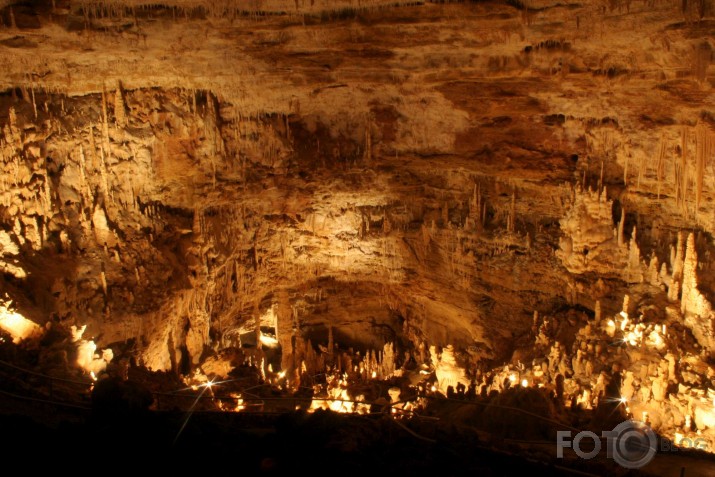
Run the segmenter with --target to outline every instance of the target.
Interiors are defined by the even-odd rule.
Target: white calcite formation
[[[434,347],[430,347],[430,351],[437,381],[437,387],[442,393],[447,394],[449,387],[454,391],[460,383],[465,386],[469,385],[469,380],[466,375],[465,371],[463,367],[458,366],[455,355],[453,346],[449,345],[439,352]]]
[[[711,303],[707,299],[698,289],[697,271],[698,261],[694,236],[691,232],[688,236],[683,268],[681,310],[685,319],[685,323],[689,325],[694,335],[702,345],[711,352],[715,352],[715,341],[714,316]]]
[[[37,340],[43,335],[43,329],[31,320],[26,318],[15,310],[11,300],[0,300],[0,330],[10,335],[14,343],[17,344],[27,340]]]

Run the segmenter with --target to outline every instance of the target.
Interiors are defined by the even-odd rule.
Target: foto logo
[[[643,422],[629,420],[621,423],[609,431],[602,431],[600,436],[590,431],[580,431],[572,437],[572,431],[557,431],[557,458],[563,458],[563,448],[572,448],[578,457],[585,459],[591,459],[598,455],[602,448],[601,438],[606,438],[607,457],[612,459],[622,467],[630,469],[638,469],[648,464],[654,457],[658,448],[658,440],[654,431]],[[583,439],[593,442],[593,448],[587,452],[581,449]]]

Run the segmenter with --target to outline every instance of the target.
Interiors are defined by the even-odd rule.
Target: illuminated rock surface
[[[140,1],[74,2],[59,0],[30,6],[2,0],[0,101],[0,262],[3,289],[17,313],[39,325],[20,331],[3,316],[0,326],[16,342],[37,340],[44,327],[38,371],[70,369],[125,374],[129,365],[181,376],[196,387],[237,374],[294,389],[323,385],[310,407],[354,411],[370,407],[336,400],[382,400],[380,406],[419,392],[506,394],[528,387],[554,394],[562,405],[598,409],[609,398],[625,397],[623,414],[647,420],[665,436],[699,436],[715,450],[715,331],[713,327],[715,192],[715,6],[710,2],[489,2],[446,4],[428,2],[267,0],[260,2]],[[85,340],[62,350],[50,345],[54,333],[86,325]],[[380,392],[368,389],[370,380],[393,383]],[[220,405],[243,411],[253,404],[238,401]],[[331,379],[316,382],[314,377],[327,371]]]

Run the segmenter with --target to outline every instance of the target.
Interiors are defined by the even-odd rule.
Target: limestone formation
[[[685,317],[685,321],[690,327],[700,344],[711,352],[715,351],[715,332],[713,320],[715,319],[710,302],[706,299],[698,289],[697,271],[698,260],[694,236],[691,232],[688,236],[684,261],[682,287],[681,310]]]
[[[0,308],[0,341],[35,351],[54,336],[79,358],[65,361],[87,382],[125,361],[156,379],[160,370],[204,391],[212,378],[238,375],[281,396],[312,390],[316,401],[290,406],[357,412],[370,406],[344,403],[360,395],[382,412],[399,396],[443,394],[466,400],[477,394],[535,392],[588,411],[613,397],[617,383],[630,415],[643,416],[662,434],[703,435],[715,444],[710,393],[715,342],[712,303],[715,286],[715,109],[711,2],[473,2],[363,0],[168,2],[33,2],[0,1],[0,48],[4,59],[0,82],[0,277],[6,305]],[[246,410],[237,399],[225,408]]]

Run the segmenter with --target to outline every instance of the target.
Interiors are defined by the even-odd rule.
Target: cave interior
[[[711,0],[506,0],[460,1],[332,0],[58,0],[28,1],[0,0],[0,418],[5,448],[68,448],[101,434],[97,449],[117,445],[135,456],[150,448],[185,453],[199,448],[243,456],[246,473],[284,473],[314,469],[313,454],[336,468],[458,474],[629,475],[710,475],[715,449],[715,39],[715,3]],[[628,470],[604,455],[585,461],[569,449],[564,459],[555,456],[557,430],[607,431],[627,419],[643,422],[659,436],[659,453],[639,470]]]

